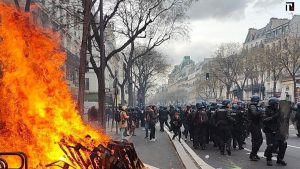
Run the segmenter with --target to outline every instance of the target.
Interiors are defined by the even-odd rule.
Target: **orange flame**
[[[0,71],[0,151],[24,151],[29,157],[29,168],[44,168],[45,165],[60,159],[64,155],[57,143],[63,138],[73,144],[80,142],[88,134],[98,141],[97,144],[109,142],[110,137],[101,132],[85,125],[76,109],[64,77],[64,73],[62,70],[66,55],[60,50],[59,37],[56,33],[47,30],[43,30],[33,24],[33,19],[31,15],[27,13],[19,11],[12,6],[0,3],[0,67],[3,71],[2,76]]]

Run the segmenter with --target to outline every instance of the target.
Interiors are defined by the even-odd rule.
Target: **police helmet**
[[[279,99],[275,97],[271,97],[268,102],[269,106],[275,108],[277,107],[279,103]]]
[[[205,107],[204,106],[202,103],[196,103],[196,107],[197,109],[201,109]]]
[[[232,107],[233,110],[237,110],[238,109],[238,105],[237,104],[233,104]]]
[[[300,109],[300,102],[298,102],[297,105],[297,109]]]
[[[228,99],[226,99],[222,101],[222,105],[226,107],[232,102]]]
[[[258,104],[260,100],[260,97],[255,95],[251,97],[251,103]]]

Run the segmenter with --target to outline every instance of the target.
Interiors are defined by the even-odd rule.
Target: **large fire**
[[[30,162],[29,168],[44,168],[45,165],[56,160],[63,158],[64,154],[57,143],[63,139],[70,144],[74,144],[79,142],[88,144],[88,140],[83,139],[88,134],[98,142],[94,144],[104,143],[108,142],[110,137],[84,124],[79,114],[76,109],[64,77],[64,72],[61,70],[65,60],[65,53],[61,51],[58,35],[50,30],[44,30],[33,24],[33,19],[31,15],[20,11],[11,6],[0,3],[0,67],[2,70],[0,74],[0,152],[13,151],[21,151],[27,154]]]

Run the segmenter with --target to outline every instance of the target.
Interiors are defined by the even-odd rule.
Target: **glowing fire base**
[[[100,145],[91,149],[82,145],[79,143],[75,145],[69,145],[62,139],[59,145],[65,155],[63,159],[56,161],[45,166],[46,167],[52,168],[73,169],[71,168],[77,169],[79,165],[81,169],[134,169],[147,169],[138,157],[133,144],[126,141],[122,142],[116,141],[112,141],[108,143],[107,147]],[[11,153],[0,153],[0,169],[8,169],[10,165],[5,159],[6,156],[18,156],[21,160],[20,165],[16,168],[23,169],[28,169],[28,161],[27,156],[23,153],[19,152]],[[69,160],[71,162],[65,162]]]

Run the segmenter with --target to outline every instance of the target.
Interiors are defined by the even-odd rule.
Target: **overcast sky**
[[[188,12],[188,16],[190,17],[190,39],[186,41],[167,41],[160,49],[168,56],[168,60],[172,65],[179,64],[184,56],[191,56],[192,59],[197,62],[203,60],[203,58],[211,57],[214,51],[218,46],[220,44],[224,42],[238,42],[243,43],[246,37],[249,28],[262,28],[268,23],[271,17],[284,18],[292,19],[292,12],[285,12],[285,5],[286,1],[295,2],[295,10],[294,14],[300,14],[300,1],[292,0],[198,0],[191,8]]]

